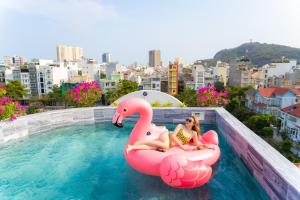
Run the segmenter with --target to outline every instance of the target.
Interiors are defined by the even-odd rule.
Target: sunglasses
[[[191,119],[186,119],[186,122],[192,123],[194,121]]]

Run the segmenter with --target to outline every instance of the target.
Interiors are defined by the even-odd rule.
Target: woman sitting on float
[[[152,140],[141,140],[137,141],[132,145],[128,145],[127,150],[126,149],[127,154],[132,150],[152,150],[165,151],[170,148],[176,146],[178,146],[184,150],[188,151],[191,150],[200,150],[207,146],[202,143],[198,138],[198,133],[200,133],[201,132],[199,122],[194,116],[190,116],[190,117],[186,119],[185,125],[181,124],[178,124],[173,132],[168,133],[170,132],[167,131],[161,134],[158,139]],[[195,147],[185,146],[185,144],[187,144],[191,142],[191,140],[193,140]]]

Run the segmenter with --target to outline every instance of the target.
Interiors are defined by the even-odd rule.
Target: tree
[[[249,90],[249,89],[253,89],[252,86],[239,87],[237,86],[229,86],[228,88],[227,86],[228,96],[228,97],[230,101],[234,99],[240,104],[237,105],[241,106],[243,103],[245,99],[245,92]]]
[[[59,85],[54,85],[52,89],[52,90],[53,91],[48,93],[49,100],[58,101],[63,101],[65,98],[60,87],[57,86]]]
[[[133,81],[125,80],[120,80],[117,85],[117,86],[116,90],[110,90],[105,93],[105,104],[108,105],[112,104],[114,101],[123,96],[129,93],[136,91],[140,90],[139,89],[137,82]]]
[[[6,86],[6,92],[7,96],[8,96],[16,100],[24,98],[23,97],[23,96],[27,96],[28,94],[27,90],[25,88],[21,83],[20,81],[16,80],[11,80]]]
[[[225,82],[217,81],[214,83],[214,86],[216,90],[216,91],[221,92],[219,91],[224,91],[225,90],[224,83]]]
[[[68,91],[68,95],[67,97],[71,104],[77,107],[87,107],[94,106],[96,103],[100,98],[102,94],[102,90],[100,86],[97,82],[93,81],[94,82],[83,82],[79,83],[76,87],[73,88]]]
[[[261,135],[268,137],[272,137],[273,135],[273,129],[270,127],[264,127],[261,131],[262,134]]]
[[[129,93],[136,91],[140,90],[139,89],[137,82],[133,81],[125,80],[120,80],[118,84],[117,83],[117,88],[115,92],[116,99],[117,98],[119,98]]]
[[[245,123],[248,127],[256,133],[260,135],[264,135],[263,129],[266,127],[270,127],[271,121],[272,116],[271,115],[263,114],[258,114],[251,116]]]
[[[245,107],[241,107],[235,106],[237,107],[234,107],[231,113],[238,119],[242,122],[245,122],[249,118],[254,115],[256,114],[249,109]]]
[[[199,93],[195,90],[191,88],[187,87],[189,88],[187,88],[181,92],[177,95],[175,97],[185,104],[186,106],[190,107],[194,107],[198,106],[198,101]]]
[[[102,72],[100,74],[100,79],[105,79],[106,78],[106,74]]]
[[[111,90],[108,90],[105,94],[105,104],[108,105],[112,104],[117,98],[115,91]]]

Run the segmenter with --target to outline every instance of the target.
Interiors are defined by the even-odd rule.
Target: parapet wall
[[[284,157],[276,150],[268,144],[223,108],[197,108],[154,108],[153,121],[163,123],[169,122],[174,123],[184,122],[185,118],[193,114],[199,117],[201,123],[216,124],[219,129],[224,135],[228,142],[258,181],[272,199],[300,199],[300,170]],[[113,115],[115,111],[115,107],[94,107],[92,108],[81,108],[52,111],[25,116],[19,118],[13,122],[0,122],[0,144],[13,140],[26,137],[36,133],[48,131],[56,128],[78,124],[90,124],[111,121]],[[135,121],[139,115],[134,115],[125,120],[131,121]]]

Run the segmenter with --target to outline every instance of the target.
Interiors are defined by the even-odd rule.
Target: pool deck
[[[196,114],[202,123],[211,124],[216,124],[219,129],[223,132],[226,139],[235,151],[237,155],[241,158],[251,173],[265,190],[272,199],[300,199],[300,170],[277,151],[223,108],[216,108],[195,107],[191,108],[154,108],[153,122],[163,123],[179,123],[192,114]],[[36,133],[48,131],[56,128],[78,124],[90,124],[111,121],[113,115],[115,111],[115,107],[95,107],[91,108],[78,108],[52,111],[25,116],[19,118],[13,122],[0,122],[0,145],[13,140],[26,137]],[[136,120],[139,115],[135,115],[126,120],[132,121]]]

